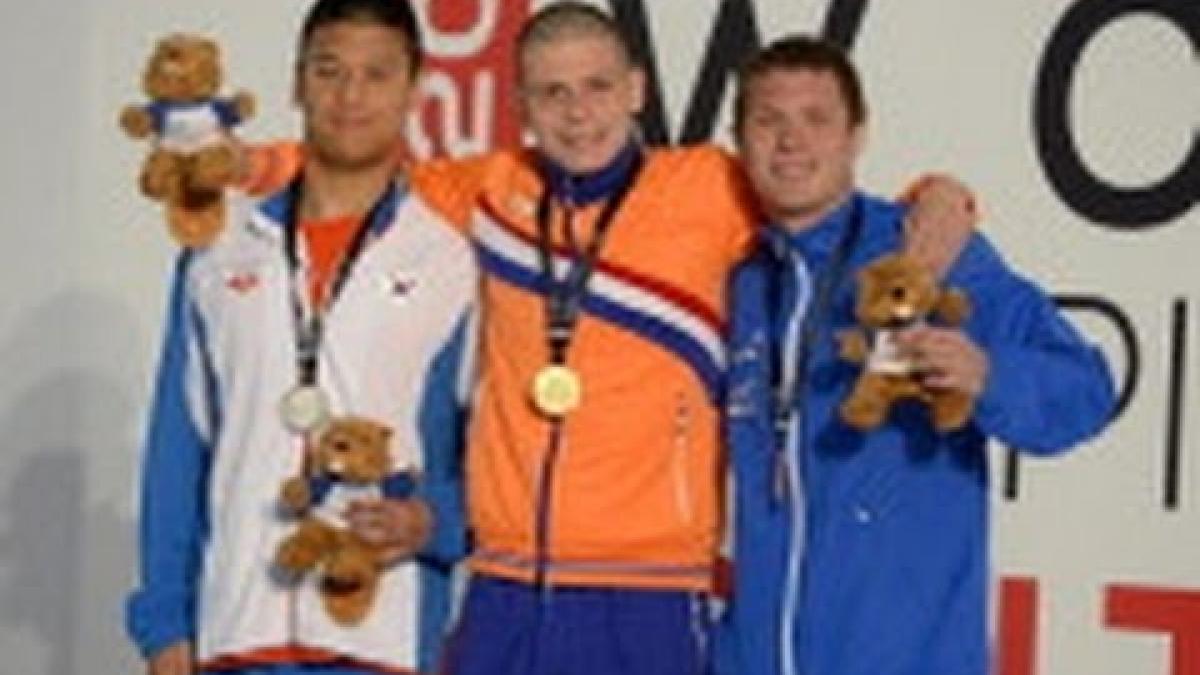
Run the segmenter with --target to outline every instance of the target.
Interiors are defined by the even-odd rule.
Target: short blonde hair
[[[574,0],[568,0],[546,6],[530,17],[525,23],[516,39],[516,56],[518,60],[518,74],[522,70],[521,61],[532,46],[571,37],[594,36],[608,37],[615,43],[621,56],[631,65],[635,65],[637,61],[629,44],[616,21],[611,15],[592,5]]]

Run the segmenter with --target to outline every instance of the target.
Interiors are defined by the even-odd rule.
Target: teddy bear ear
[[[217,43],[211,39],[203,38],[197,38],[196,43],[198,48],[204,52],[206,56],[213,58],[217,57],[219,50]]]

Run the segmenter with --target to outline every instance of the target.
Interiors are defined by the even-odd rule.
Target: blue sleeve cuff
[[[180,641],[193,640],[195,632],[192,597],[193,593],[189,588],[176,591],[166,591],[151,593],[145,590],[137,591],[128,598],[126,609],[126,626],[128,634],[144,658],[151,658],[162,650]]]
[[[986,380],[982,391],[976,400],[975,421],[988,436],[1003,436],[1009,424],[1005,401],[1005,394],[1011,395],[1015,392],[1023,392],[1025,385],[1025,377],[1020,368],[1014,366],[1017,362],[1014,350],[1004,347],[993,347],[988,354],[989,363]]]
[[[228,129],[239,125],[242,121],[240,116],[237,110],[235,102],[231,99],[222,99],[214,101],[214,108],[221,126]]]
[[[153,101],[144,107],[144,110],[151,116],[153,129],[155,133],[161,135],[164,131],[167,115],[170,109],[170,104],[160,101]]]

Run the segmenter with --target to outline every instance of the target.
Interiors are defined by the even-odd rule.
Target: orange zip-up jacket
[[[749,248],[755,217],[734,161],[717,148],[647,150],[641,172],[613,222],[589,286],[567,362],[583,379],[583,404],[565,418],[560,450],[549,454],[550,423],[530,403],[531,382],[548,358],[535,211],[544,186],[528,152],[500,151],[470,161],[418,163],[409,170],[413,189],[472,235],[483,271],[479,368],[468,449],[468,510],[476,544],[470,567],[478,573],[530,582],[539,563],[549,583],[710,590],[722,522],[723,461],[720,448],[718,399],[724,368],[724,294],[727,273]],[[283,145],[253,152],[250,182],[260,190],[281,186],[297,170],[297,146]],[[574,218],[577,239],[589,242],[600,205],[579,209]],[[556,260],[569,260],[561,228],[555,227]]]

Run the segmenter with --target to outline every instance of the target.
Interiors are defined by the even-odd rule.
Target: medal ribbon
[[[845,277],[849,260],[864,227],[865,214],[860,198],[854,197],[853,209],[825,273],[819,276],[813,301],[807,308],[799,308],[806,313],[802,321],[795,363],[779,363],[775,370],[778,378],[774,387],[774,429],[776,434],[775,485],[777,498],[785,493],[784,455],[788,450],[787,437],[793,418],[804,404],[808,386],[806,380],[811,358],[811,353],[821,328],[821,323],[831,309],[835,292]]]
[[[542,276],[546,284],[545,299],[546,334],[551,364],[563,366],[577,325],[581,304],[613,220],[637,178],[642,162],[639,155],[626,179],[606,202],[595,224],[592,237],[585,250],[580,252],[575,242],[573,223],[573,207],[566,204],[565,227],[569,243],[576,256],[564,277],[560,280],[555,273],[552,246],[552,209],[554,198],[552,186],[547,185],[538,203],[536,216],[539,239],[539,256]]]
[[[575,239],[573,225],[573,204],[566,203],[565,226],[568,243],[575,257],[563,279],[557,277],[554,267],[552,232],[552,209],[554,198],[552,183],[549,179],[538,204],[536,216],[539,241],[539,261],[545,285],[545,324],[550,360],[553,365],[563,366],[574,334],[582,301],[605,240],[616,214],[636,180],[642,165],[642,157],[638,153],[626,178],[608,199],[596,221],[591,239],[581,256]],[[539,589],[546,589],[552,485],[555,466],[562,447],[563,433],[563,418],[552,414],[538,487],[535,533],[536,562],[533,585]]]
[[[311,386],[317,383],[318,355],[324,336],[324,318],[337,301],[354,267],[364,252],[369,235],[378,225],[386,205],[394,201],[397,191],[395,183],[390,180],[387,188],[374,204],[355,232],[337,267],[335,274],[330,282],[323,307],[310,307],[304,285],[300,278],[300,259],[298,229],[298,212],[303,190],[301,174],[291,183],[284,223],[284,246],[289,278],[289,295],[296,350],[297,381],[300,386]]]

